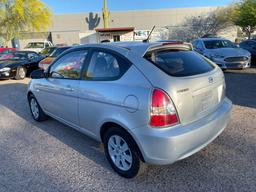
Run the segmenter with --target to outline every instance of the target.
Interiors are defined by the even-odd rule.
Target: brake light
[[[151,113],[150,121],[150,125],[154,127],[162,127],[174,125],[179,123],[179,121],[176,109],[170,97],[163,91],[159,89],[154,89],[152,96]]]

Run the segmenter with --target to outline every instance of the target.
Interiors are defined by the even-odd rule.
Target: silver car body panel
[[[161,43],[116,43],[112,44],[105,44],[87,45],[77,48],[99,48],[112,50],[124,56],[130,60],[132,65],[124,75],[119,80],[111,81],[62,80],[58,80],[50,78],[46,79],[33,79],[29,85],[28,91],[33,93],[37,99],[44,112],[56,119],[101,142],[100,131],[102,125],[109,122],[118,124],[131,134],[139,147],[146,162],[156,164],[169,164],[193,154],[208,144],[220,134],[227,125],[232,107],[232,103],[226,98],[222,98],[221,96],[225,86],[224,76],[220,68],[215,65],[215,69],[207,73],[189,77],[173,77],[168,75],[147,60],[143,58],[144,54],[149,50],[161,47]],[[180,124],[171,127],[159,128],[153,128],[149,125],[151,97],[154,88],[160,88],[168,93],[176,107],[180,120]],[[185,49],[190,49],[188,45],[180,45]],[[167,45],[170,48],[174,47],[179,45]]]

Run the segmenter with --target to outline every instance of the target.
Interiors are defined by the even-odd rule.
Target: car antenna
[[[148,39],[143,40],[144,43],[148,43],[153,32],[155,28],[155,25],[154,25],[149,34],[147,38]]]

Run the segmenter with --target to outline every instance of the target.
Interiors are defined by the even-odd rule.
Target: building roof
[[[118,28],[98,28],[94,30],[97,32],[111,32],[126,31],[134,31],[135,28],[133,27],[120,27]]]

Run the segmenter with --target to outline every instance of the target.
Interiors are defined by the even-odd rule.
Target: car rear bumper
[[[197,121],[192,123],[185,126],[181,125],[170,128],[160,129],[151,128],[149,127],[134,129],[133,133],[142,153],[144,160],[148,163],[162,165],[166,164],[170,164],[174,162],[185,158],[197,152],[212,142],[215,138],[219,136],[225,128],[229,122],[232,105],[231,101],[226,98],[223,102],[218,108],[215,112]]]

